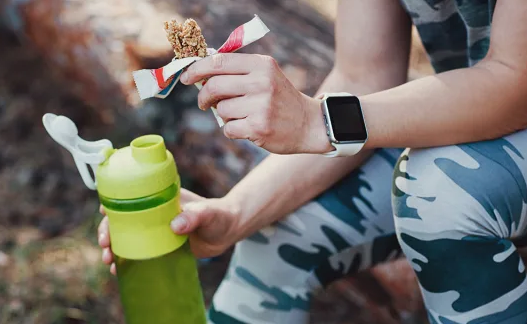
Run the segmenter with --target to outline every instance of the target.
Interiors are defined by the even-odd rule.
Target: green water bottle
[[[112,249],[115,255],[120,296],[127,324],[206,324],[205,308],[197,268],[197,262],[190,250],[187,236],[175,235],[170,228],[170,221],[181,211],[179,201],[180,181],[175,162],[171,153],[167,151],[162,137],[157,135],[146,135],[133,140],[130,146],[115,150],[109,140],[88,142],[78,136],[78,131],[74,123],[66,117],[47,113],[43,118],[43,123],[50,136],[72,154],[84,182],[89,189],[96,190],[108,216]],[[95,182],[90,174],[88,165],[95,175]]]

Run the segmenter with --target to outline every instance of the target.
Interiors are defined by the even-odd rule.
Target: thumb
[[[194,231],[204,223],[209,217],[212,212],[207,205],[202,202],[191,202],[183,205],[183,211],[177,216],[172,221],[170,225],[172,230],[177,234],[187,234]]]

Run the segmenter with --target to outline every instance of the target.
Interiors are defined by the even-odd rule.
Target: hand
[[[308,97],[296,89],[283,73],[274,59],[267,56],[244,54],[216,54],[194,63],[182,74],[180,81],[185,84],[193,84],[210,77],[200,92],[198,98],[199,108],[204,109],[215,106],[220,116],[226,123],[224,127],[225,136],[234,139],[247,139],[271,152],[280,154],[301,153],[321,153],[328,152],[333,149],[328,140],[320,106],[320,100]]]
[[[176,234],[189,234],[189,238],[192,251],[196,257],[201,258],[216,256],[222,253],[226,250],[238,240],[242,238],[238,230],[239,216],[239,211],[234,205],[223,198],[217,199],[207,199],[199,196],[185,189],[181,189],[181,203],[183,211],[169,225]],[[112,274],[116,274],[116,269],[110,244],[110,236],[107,216],[105,216],[98,227],[99,244],[103,250],[102,257],[102,261],[106,264],[111,265],[110,270]],[[104,209],[102,205],[100,209],[101,214],[105,215]]]

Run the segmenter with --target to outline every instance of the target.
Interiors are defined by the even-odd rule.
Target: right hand
[[[188,233],[191,249],[194,255],[199,258],[211,257],[216,256],[222,253],[239,240],[243,238],[240,229],[240,209],[234,204],[225,198],[213,199],[207,199],[182,188],[181,191],[181,200],[182,212],[171,222],[170,226],[174,233],[182,235]],[[101,214],[105,215],[98,228],[98,240],[99,244],[103,250],[102,255],[102,261],[106,264],[111,265],[110,270],[112,274],[116,275],[116,269],[111,248],[108,218],[105,214],[102,204],[100,210]]]

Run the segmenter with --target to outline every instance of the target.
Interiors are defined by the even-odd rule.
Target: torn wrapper
[[[142,100],[148,98],[155,97],[163,99],[168,96],[177,82],[183,70],[191,64],[201,59],[201,57],[190,57],[181,59],[174,60],[165,66],[157,69],[145,69],[132,72],[133,76],[139,95]],[[208,49],[208,55],[212,55],[215,53],[232,53],[250,44],[266,35],[270,31],[256,14],[253,19],[235,29],[230,35],[227,40],[217,51],[213,49]],[[224,125],[223,121],[217,114],[216,110],[212,106],[212,110],[220,126]],[[195,84],[200,90],[203,85],[203,81]]]

